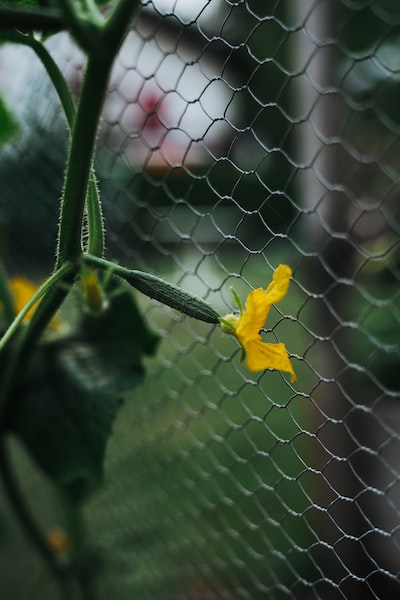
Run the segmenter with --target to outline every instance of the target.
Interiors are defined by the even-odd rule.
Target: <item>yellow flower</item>
[[[248,369],[255,372],[267,369],[274,369],[290,373],[293,384],[297,379],[284,343],[263,343],[260,333],[268,317],[271,305],[283,299],[287,292],[292,272],[288,265],[279,265],[275,271],[271,282],[266,290],[259,288],[252,291],[247,298],[244,311],[239,300],[235,297],[239,305],[240,315],[230,314],[221,319],[221,329],[225,332],[235,335],[242,347],[245,355]]]
[[[22,277],[14,277],[9,280],[9,284],[12,294],[14,300],[15,310],[17,314],[21,311],[37,290],[38,286],[34,284],[30,281]],[[37,307],[37,302],[27,313],[24,318],[24,322],[28,322],[32,317],[33,314]],[[53,329],[59,329],[59,322],[57,317],[55,315],[50,322],[49,327]]]
[[[98,280],[95,272],[90,270],[86,270],[81,273],[81,282],[83,287],[83,291],[84,297],[86,304],[90,311],[97,313],[101,311],[106,308],[107,304],[104,297],[103,292]]]
[[[71,544],[70,539],[67,533],[63,529],[55,528],[47,533],[46,542],[47,546],[52,553],[57,554],[61,554],[66,552],[70,550]]]
[[[10,288],[14,299],[15,309],[17,314],[21,311],[37,290],[37,286],[28,280],[24,278],[20,277],[13,277],[9,282]],[[37,305],[34,305],[31,309],[26,315],[24,319],[25,322],[28,322],[31,318],[35,310]]]

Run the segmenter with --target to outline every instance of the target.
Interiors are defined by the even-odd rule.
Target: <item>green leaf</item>
[[[120,402],[118,398],[104,393],[100,386],[96,387],[93,380],[97,371],[91,364],[92,350],[83,346],[44,346],[36,356],[23,390],[23,397],[18,410],[12,421],[12,429],[23,441],[38,464],[47,474],[76,498],[83,498],[98,482],[101,478],[106,445]]]
[[[130,292],[118,290],[107,310],[98,317],[87,314],[83,316],[76,332],[66,338],[42,344],[37,351],[18,391],[18,409],[11,417],[11,428],[23,441],[38,464],[56,483],[60,485],[76,500],[81,500],[101,481],[107,442],[111,434],[113,423],[124,396],[140,383],[144,374],[143,355],[153,353],[159,339],[146,327]]]
[[[18,127],[16,122],[11,113],[6,106],[0,95],[0,147],[6,142],[10,140],[18,131]]]

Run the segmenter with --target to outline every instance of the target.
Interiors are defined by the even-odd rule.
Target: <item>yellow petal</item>
[[[30,281],[22,277],[15,277],[9,280],[10,288],[14,299],[15,309],[17,314],[21,311],[37,290],[38,286],[34,284]],[[24,318],[24,322],[30,321],[37,307],[39,300],[27,313]],[[53,329],[59,329],[59,321],[56,315],[54,316],[49,323],[49,327]]]
[[[56,528],[48,532],[46,541],[48,546],[49,550],[55,554],[60,554],[64,553],[70,549],[71,543],[70,539],[68,535],[65,531],[61,529]]]
[[[35,293],[38,287],[28,280],[24,278],[20,277],[15,277],[10,280],[10,287],[14,298],[15,306],[16,313],[18,314]],[[24,319],[25,322],[30,320],[36,307],[35,305],[27,314]]]
[[[258,371],[262,371],[269,368],[290,373],[292,383],[296,382],[297,378],[285,347],[284,343],[278,343],[274,344],[262,342],[260,336],[251,340],[248,340],[244,348],[246,352],[246,364],[249,370],[254,372]]]
[[[270,306],[266,299],[266,293],[261,287],[249,293],[246,301],[244,313],[240,317],[236,329],[235,334],[243,345],[248,338],[252,338],[256,336],[264,325],[269,311]]]
[[[94,271],[87,271],[81,273],[81,280],[83,288],[83,292],[85,301],[89,310],[95,313],[100,311],[106,307],[106,303],[101,286]]]
[[[266,296],[266,301],[271,305],[276,303],[283,299],[286,294],[288,290],[290,279],[292,275],[292,271],[289,266],[281,264],[277,268],[274,273],[272,282],[269,285],[265,292]]]
[[[280,264],[274,273],[273,279],[266,290],[259,288],[250,292],[247,298],[243,315],[240,318],[235,333],[242,344],[246,339],[255,337],[266,322],[270,309],[271,305],[279,301],[286,295],[292,274],[292,270],[286,265]]]

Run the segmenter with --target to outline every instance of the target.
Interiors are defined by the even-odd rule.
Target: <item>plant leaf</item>
[[[125,290],[114,296],[107,310],[98,317],[86,314],[82,317],[79,327],[73,335],[51,342],[43,343],[38,349],[18,391],[18,410],[11,415],[11,430],[19,436],[41,468],[76,500],[81,500],[101,481],[107,442],[111,434],[113,423],[124,396],[140,383],[144,375],[143,355],[153,353],[159,338],[147,328],[130,293]]]

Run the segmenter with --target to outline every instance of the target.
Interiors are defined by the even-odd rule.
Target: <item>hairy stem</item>
[[[53,59],[43,44],[31,36],[24,36],[20,34],[20,37],[29,39],[28,45],[30,45],[42,62],[52,82],[62,104],[69,128],[73,130],[76,114],[76,108],[71,94],[64,77]],[[91,253],[98,256],[102,256],[104,249],[104,235],[102,209],[94,171],[93,167],[90,174],[86,199],[87,209],[88,233],[89,242],[88,248]]]
[[[77,14],[71,0],[58,0],[72,33],[78,42],[88,53],[88,61],[74,128],[67,166],[61,211],[56,265],[60,266],[65,260],[77,261],[82,252],[82,233],[85,201],[94,154],[97,133],[111,67],[134,11],[139,4],[139,0],[121,0],[117,1],[107,20],[95,19],[90,11],[90,15],[94,20],[88,21]],[[93,241],[91,246],[99,255],[100,239],[100,220],[102,225],[101,213],[97,212],[97,225],[95,219],[93,228],[99,235],[99,239]]]
[[[70,91],[64,77],[59,68],[45,46],[31,34],[23,34],[17,31],[6,31],[1,34],[1,39],[8,42],[15,43],[19,43],[30,47],[36,54],[41,61],[57,93],[63,108],[69,129],[73,130],[76,114],[76,108]],[[104,238],[102,208],[96,183],[96,178],[92,168],[90,176],[86,201],[87,205],[88,234],[89,240],[88,248],[91,253],[98,256],[102,256],[104,249]]]
[[[101,257],[104,252],[105,239],[104,230],[104,225],[102,209],[96,177],[94,170],[92,169],[89,180],[89,186],[86,200],[87,210],[88,236],[88,247],[87,249],[90,254]]]
[[[103,104],[112,58],[93,58],[89,57],[73,133],[68,162],[61,211],[57,258],[57,267],[69,260],[76,262],[82,252],[82,231],[85,201],[92,164],[98,125]]]

